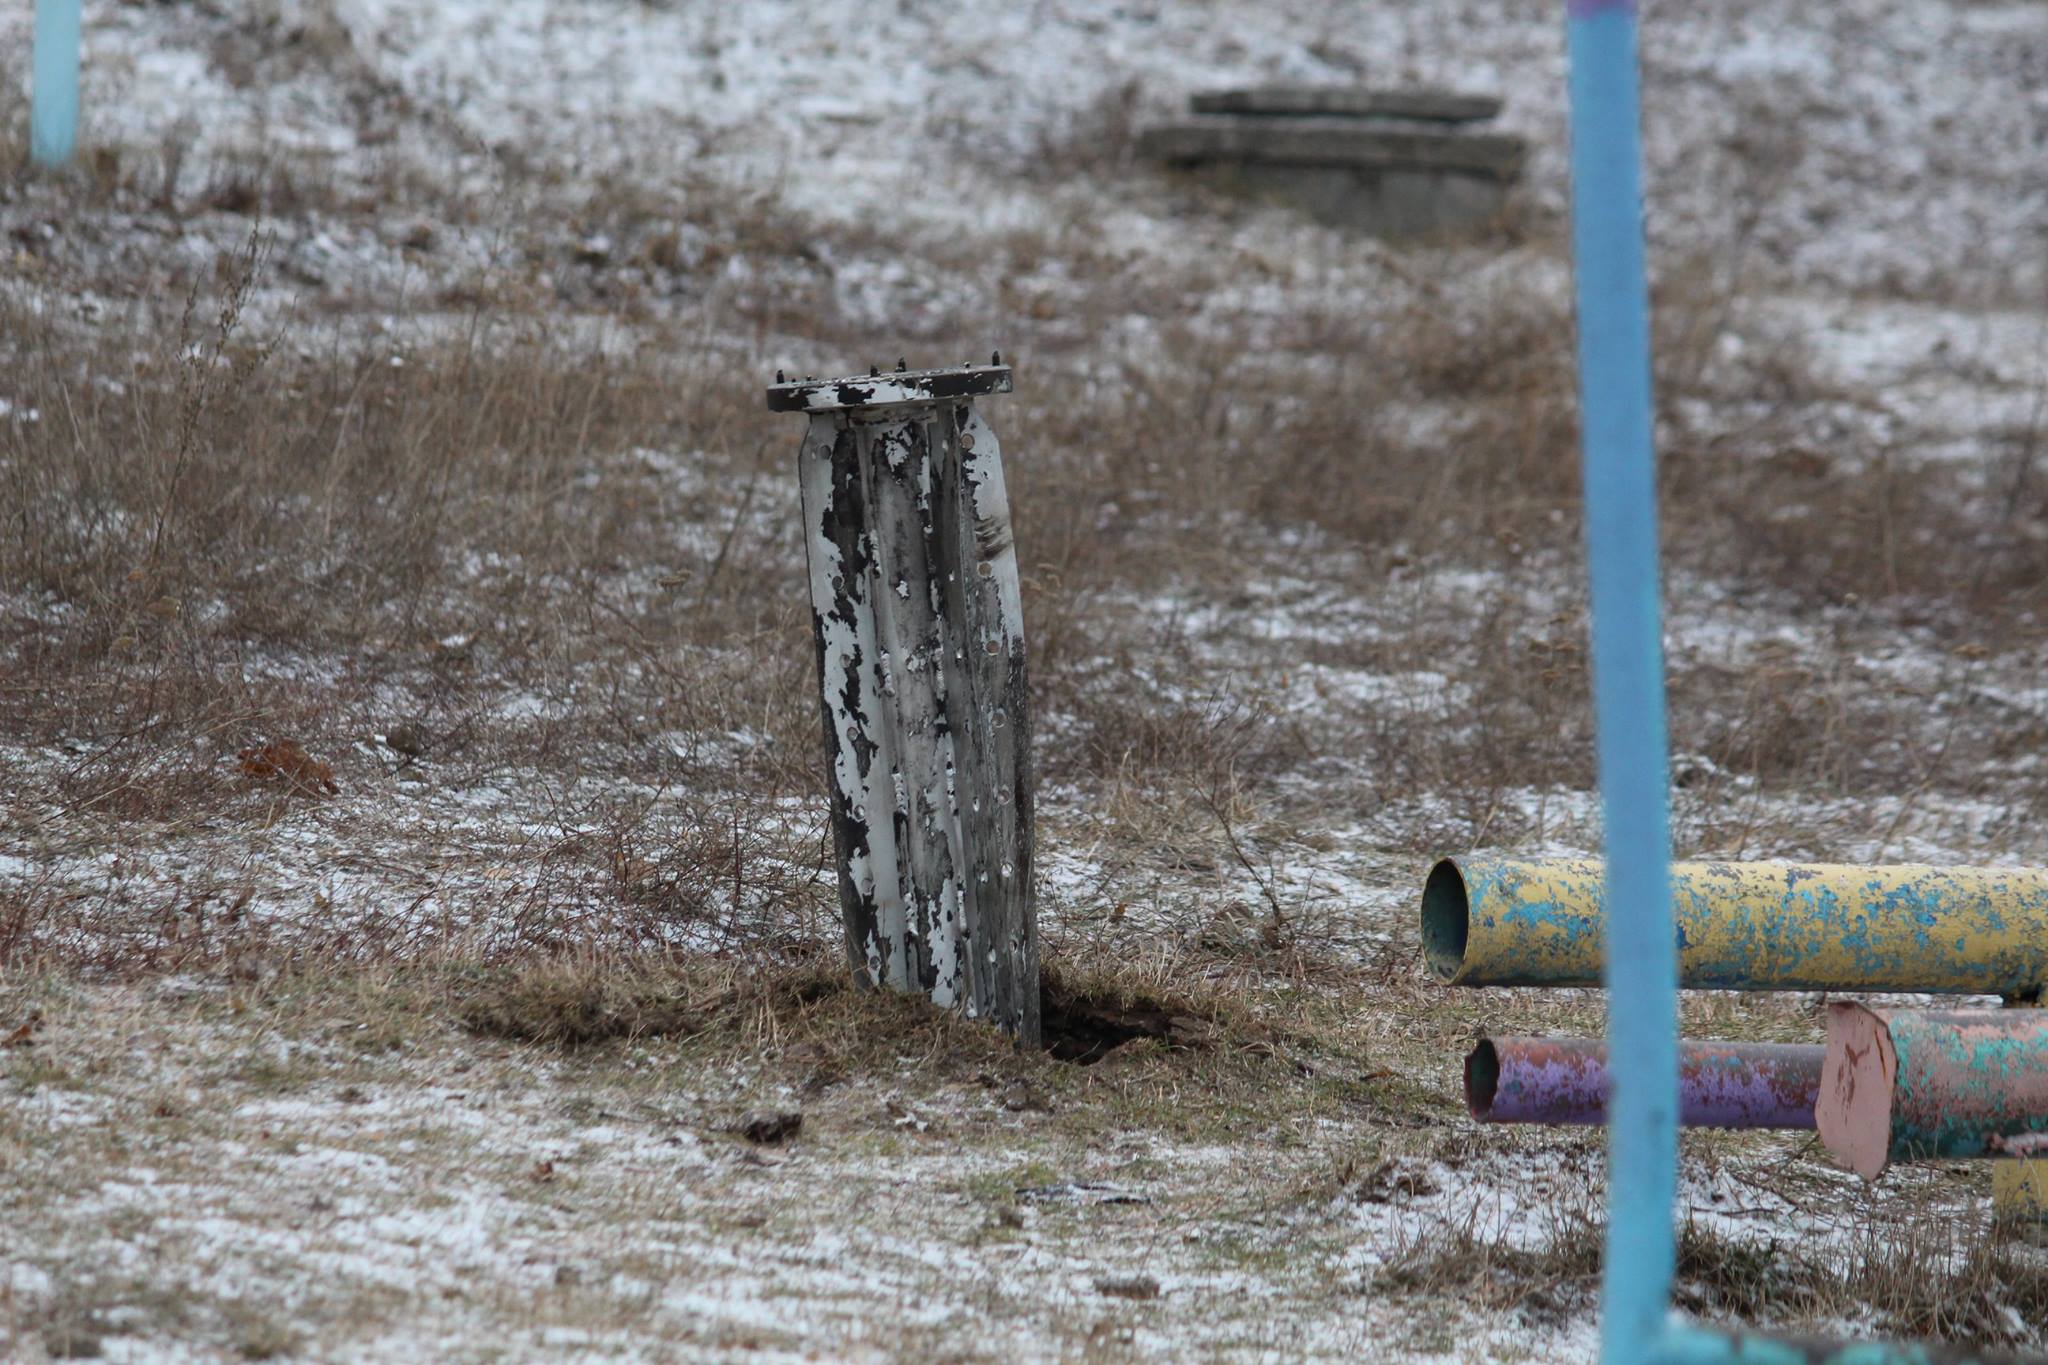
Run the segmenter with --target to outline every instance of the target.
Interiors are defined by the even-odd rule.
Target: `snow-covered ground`
[[[1412,904],[1431,855],[1474,845],[1567,854],[1595,849],[1575,564],[1552,549],[1466,563],[1305,526],[1280,528],[1250,572],[1134,575],[1073,597],[1042,689],[1039,892],[1050,949],[1161,963],[1268,1001],[1335,991],[1347,1052],[1273,1080],[1270,1113],[1240,1115],[1159,1056],[1089,1070],[1014,1063],[1053,1103],[1009,1105],[1010,1065],[941,1057],[953,1035],[910,1029],[894,1069],[843,1081],[781,1038],[697,1051],[660,1039],[570,1054],[475,1037],[381,974],[546,944],[717,955],[831,940],[822,811],[788,790],[728,801],[743,772],[806,765],[816,720],[775,687],[774,650],[716,639],[631,665],[475,673],[421,748],[393,728],[444,676],[388,679],[325,734],[342,792],[312,801],[253,786],[183,819],[129,819],[67,798],[104,736],[0,733],[0,925],[58,967],[0,978],[0,1036],[36,1011],[30,1046],[0,1051],[0,1351],[33,1360],[78,1336],[112,1359],[901,1358],[1592,1360],[1597,1352],[1579,1247],[1598,1208],[1598,1141],[1472,1129],[1457,1102],[1457,1056],[1481,1028],[1596,1028],[1596,1001],[1443,993],[1419,980]],[[368,334],[392,367],[496,307],[580,357],[675,352],[678,393],[873,358],[846,348],[1001,344],[1050,402],[1210,366],[1338,379],[1424,313],[1477,351],[1505,311],[1564,319],[1562,29],[1552,0],[898,3],[648,0],[112,0],[86,5],[85,164],[73,179],[0,184],[7,299],[86,338],[161,325],[141,302],[212,281],[266,204],[275,253],[250,312],[295,355]],[[1643,15],[1649,226],[1659,288],[1710,319],[1662,422],[1666,445],[1839,471],[1949,469],[1993,484],[2038,442],[2048,377],[2048,16],[2032,3],[1747,0]],[[2039,863],[2046,609],[1988,653],[1964,629],[1678,568],[1668,590],[1681,842],[1737,856]],[[1498,93],[1532,153],[1511,233],[1466,246],[1390,247],[1188,188],[1130,159],[1128,130],[1208,87],[1285,81],[1436,85]],[[1862,1265],[1941,1230],[1945,1266],[1984,1214],[1981,1170],[1900,1173],[1864,1192],[1795,1141],[1689,1141],[1684,1197],[1695,1226],[1762,1264]],[[792,487],[722,487],[709,464],[795,435],[762,413],[719,447],[601,451],[570,487],[631,482],[665,507],[659,563],[617,566],[604,602],[627,617],[745,541],[799,593]],[[610,694],[686,664],[707,669],[695,728],[654,728],[653,759],[586,736]],[[770,874],[663,918],[634,897],[675,888],[663,851],[726,838]],[[1412,447],[1458,442],[1485,414],[1464,393],[1374,394],[1385,429]],[[237,655],[244,677],[315,693],[350,676],[347,656],[263,640]],[[1690,1002],[1702,1028],[1810,1036],[1813,1001]],[[1161,520],[1159,487],[1081,491],[1076,523],[1107,540]],[[26,640],[89,614],[46,584],[0,583],[0,620]],[[228,729],[175,738],[140,778],[233,773],[243,738]],[[1502,676],[1539,674],[1511,700],[1538,713],[1528,771],[1493,771]],[[477,544],[450,556],[448,596],[523,581],[520,551]],[[428,650],[454,676],[526,624],[481,614]],[[758,1150],[728,1131],[744,1108],[801,1102],[807,1136]],[[0,11],[0,71],[26,73],[31,7]],[[1799,1311],[1845,1330],[1889,1330],[1880,1309],[1848,1300]],[[1995,1304],[1976,1329],[2039,1348],[2045,1328]],[[56,422],[0,377],[0,431]],[[1821,771],[1757,748],[1813,740],[1848,754]],[[1004,430],[1013,470],[1066,466]],[[1843,772],[1865,759],[1905,776],[1881,792]],[[483,758],[444,759],[452,735],[484,735]],[[1181,1099],[1226,1136],[1161,1119]],[[1168,721],[1123,734],[1134,697]]]
[[[1308,0],[1247,4],[769,0],[745,4],[565,4],[555,0],[249,0],[245,4],[87,6],[87,141],[143,146],[183,126],[197,154],[253,142],[330,158],[360,175],[409,141],[474,149],[443,173],[484,174],[486,149],[520,154],[672,190],[705,180],[744,185],[820,216],[947,230],[997,230],[1062,212],[1061,199],[1006,180],[1005,168],[1128,89],[1141,112],[1172,111],[1195,88],[1265,82],[1428,84],[1501,93],[1504,126],[1533,139],[1532,192],[1545,209],[1562,206],[1563,29],[1546,0],[1477,0],[1339,10]],[[1670,252],[1742,250],[1781,284],[2007,301],[2039,292],[2048,209],[2048,23],[2034,4],[1864,0],[1819,12],[1782,0],[1703,8],[1649,4],[1643,20],[1652,234]],[[1106,186],[1086,186],[1094,231],[1114,250],[1163,251],[1194,224],[1159,222]],[[17,9],[1,21],[0,40],[24,52],[29,15]]]

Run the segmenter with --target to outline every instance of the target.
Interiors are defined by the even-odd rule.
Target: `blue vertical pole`
[[[76,144],[79,102],[78,94],[81,40],[81,0],[36,0],[33,48],[33,76],[31,118],[31,158],[36,164],[46,167],[59,167],[70,160]]]
[[[1677,1133],[1676,951],[1670,903],[1667,754],[1662,666],[1647,287],[1644,256],[1634,0],[1567,0],[1573,237],[1577,299],[1586,530],[1591,584],[1594,685],[1605,833],[1610,1074],[1609,1216],[1604,1271],[1603,1358],[1607,1365],[1636,1365],[1650,1358],[1662,1329],[1673,1271]]]

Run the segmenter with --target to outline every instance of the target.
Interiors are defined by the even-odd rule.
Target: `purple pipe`
[[[1680,1123],[1686,1127],[1813,1130],[1825,1050],[1824,1046],[1681,1041],[1679,1067]],[[1480,1041],[1465,1062],[1465,1090],[1469,1110],[1478,1122],[1604,1125],[1609,1088],[1605,1042],[1596,1039],[1507,1037]]]

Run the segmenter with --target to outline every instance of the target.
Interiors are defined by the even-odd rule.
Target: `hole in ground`
[[[1169,1009],[1158,1001],[1141,998],[1127,1002],[1116,997],[1071,990],[1048,975],[1041,990],[1041,1031],[1043,1048],[1056,1059],[1084,1066],[1092,1065],[1123,1044],[1146,1038],[1161,1039],[1175,1046],[1198,1046],[1212,1025]]]

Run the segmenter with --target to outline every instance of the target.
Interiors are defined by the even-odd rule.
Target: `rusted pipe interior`
[[[1469,907],[1467,890],[1463,874],[1454,859],[1443,859],[1433,867],[1426,880],[1421,911],[1421,930],[1426,963],[1431,971],[1442,980],[1453,980],[1463,967],[1468,937]]]
[[[1474,1119],[1481,1122],[1489,1121],[1494,1100],[1498,1089],[1500,1066],[1498,1051],[1491,1040],[1481,1039],[1465,1060],[1464,1071],[1465,1094],[1469,1111]]]

